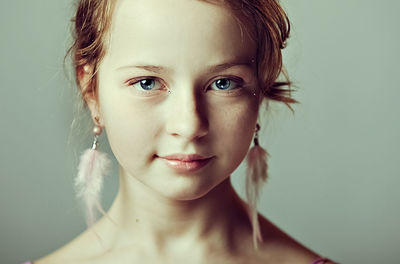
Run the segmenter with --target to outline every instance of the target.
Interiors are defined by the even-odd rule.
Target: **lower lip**
[[[212,158],[211,158],[200,160],[187,161],[175,160],[164,159],[162,158],[166,165],[171,168],[178,172],[185,173],[190,172],[194,172],[198,170],[199,170],[205,166],[210,162]]]

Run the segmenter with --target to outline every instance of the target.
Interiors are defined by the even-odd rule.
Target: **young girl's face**
[[[229,176],[245,157],[254,134],[260,100],[256,77],[254,60],[256,48],[244,29],[227,8],[196,0],[119,0],[113,15],[113,21],[107,41],[107,52],[99,68],[98,78],[99,104],[99,115],[106,129],[111,148],[125,175],[134,178],[162,195],[173,199],[186,200],[201,197]],[[93,113],[96,114],[95,106],[89,105]],[[187,154],[195,154],[202,157],[184,156]],[[183,156],[168,157],[175,154],[182,154]]]

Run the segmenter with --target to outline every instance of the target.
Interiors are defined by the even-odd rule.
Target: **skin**
[[[53,263],[189,263],[237,263],[309,263],[319,256],[289,237],[266,219],[260,215],[261,228],[265,241],[256,252],[253,247],[251,226],[246,214],[243,201],[238,197],[230,182],[230,175],[244,159],[252,140],[262,99],[258,91],[253,61],[256,46],[231,13],[225,8],[200,1],[158,0],[119,0],[117,4],[109,37],[106,41],[108,48],[106,55],[99,68],[99,98],[89,95],[86,99],[93,118],[98,117],[101,125],[105,130],[113,152],[120,165],[120,189],[108,213],[111,220],[103,218],[95,224],[94,229],[101,239],[88,230],[59,250],[36,262],[40,264]],[[188,173],[179,173],[168,167],[159,157],[176,153],[194,153],[213,158],[211,162],[199,171]],[[156,80],[154,91],[144,91],[137,80],[152,77]],[[231,90],[219,90],[214,81],[233,76]],[[83,86],[87,81],[90,72],[79,77]],[[153,67],[136,67],[149,64]]]

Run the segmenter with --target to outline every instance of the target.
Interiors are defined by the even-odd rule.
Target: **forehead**
[[[231,11],[224,6],[197,0],[118,0],[112,18],[108,51],[106,55],[115,63],[129,62],[129,60],[154,60],[154,63],[171,62],[175,63],[192,61],[192,66],[206,62],[210,64],[227,59],[243,59],[253,57],[255,53],[255,46],[245,29]]]

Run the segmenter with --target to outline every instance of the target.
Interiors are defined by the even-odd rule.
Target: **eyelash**
[[[207,86],[207,90],[210,90],[215,92],[224,93],[233,93],[233,91],[238,90],[243,87],[245,81],[241,78],[236,76],[224,76],[217,79],[216,79],[209,85]],[[147,76],[145,77],[140,77],[132,79],[131,79],[126,82],[128,86],[132,86],[138,84],[142,81],[147,80],[152,80],[156,82],[158,82],[163,86],[159,89],[149,90],[147,90],[141,88],[137,89],[137,91],[145,94],[151,94],[160,91],[162,91],[166,86],[162,84],[162,83],[158,77],[151,76]],[[234,88],[224,90],[222,89],[216,90],[218,89],[210,89],[210,86],[214,84],[214,83],[219,80],[228,80],[236,84],[236,87]]]

